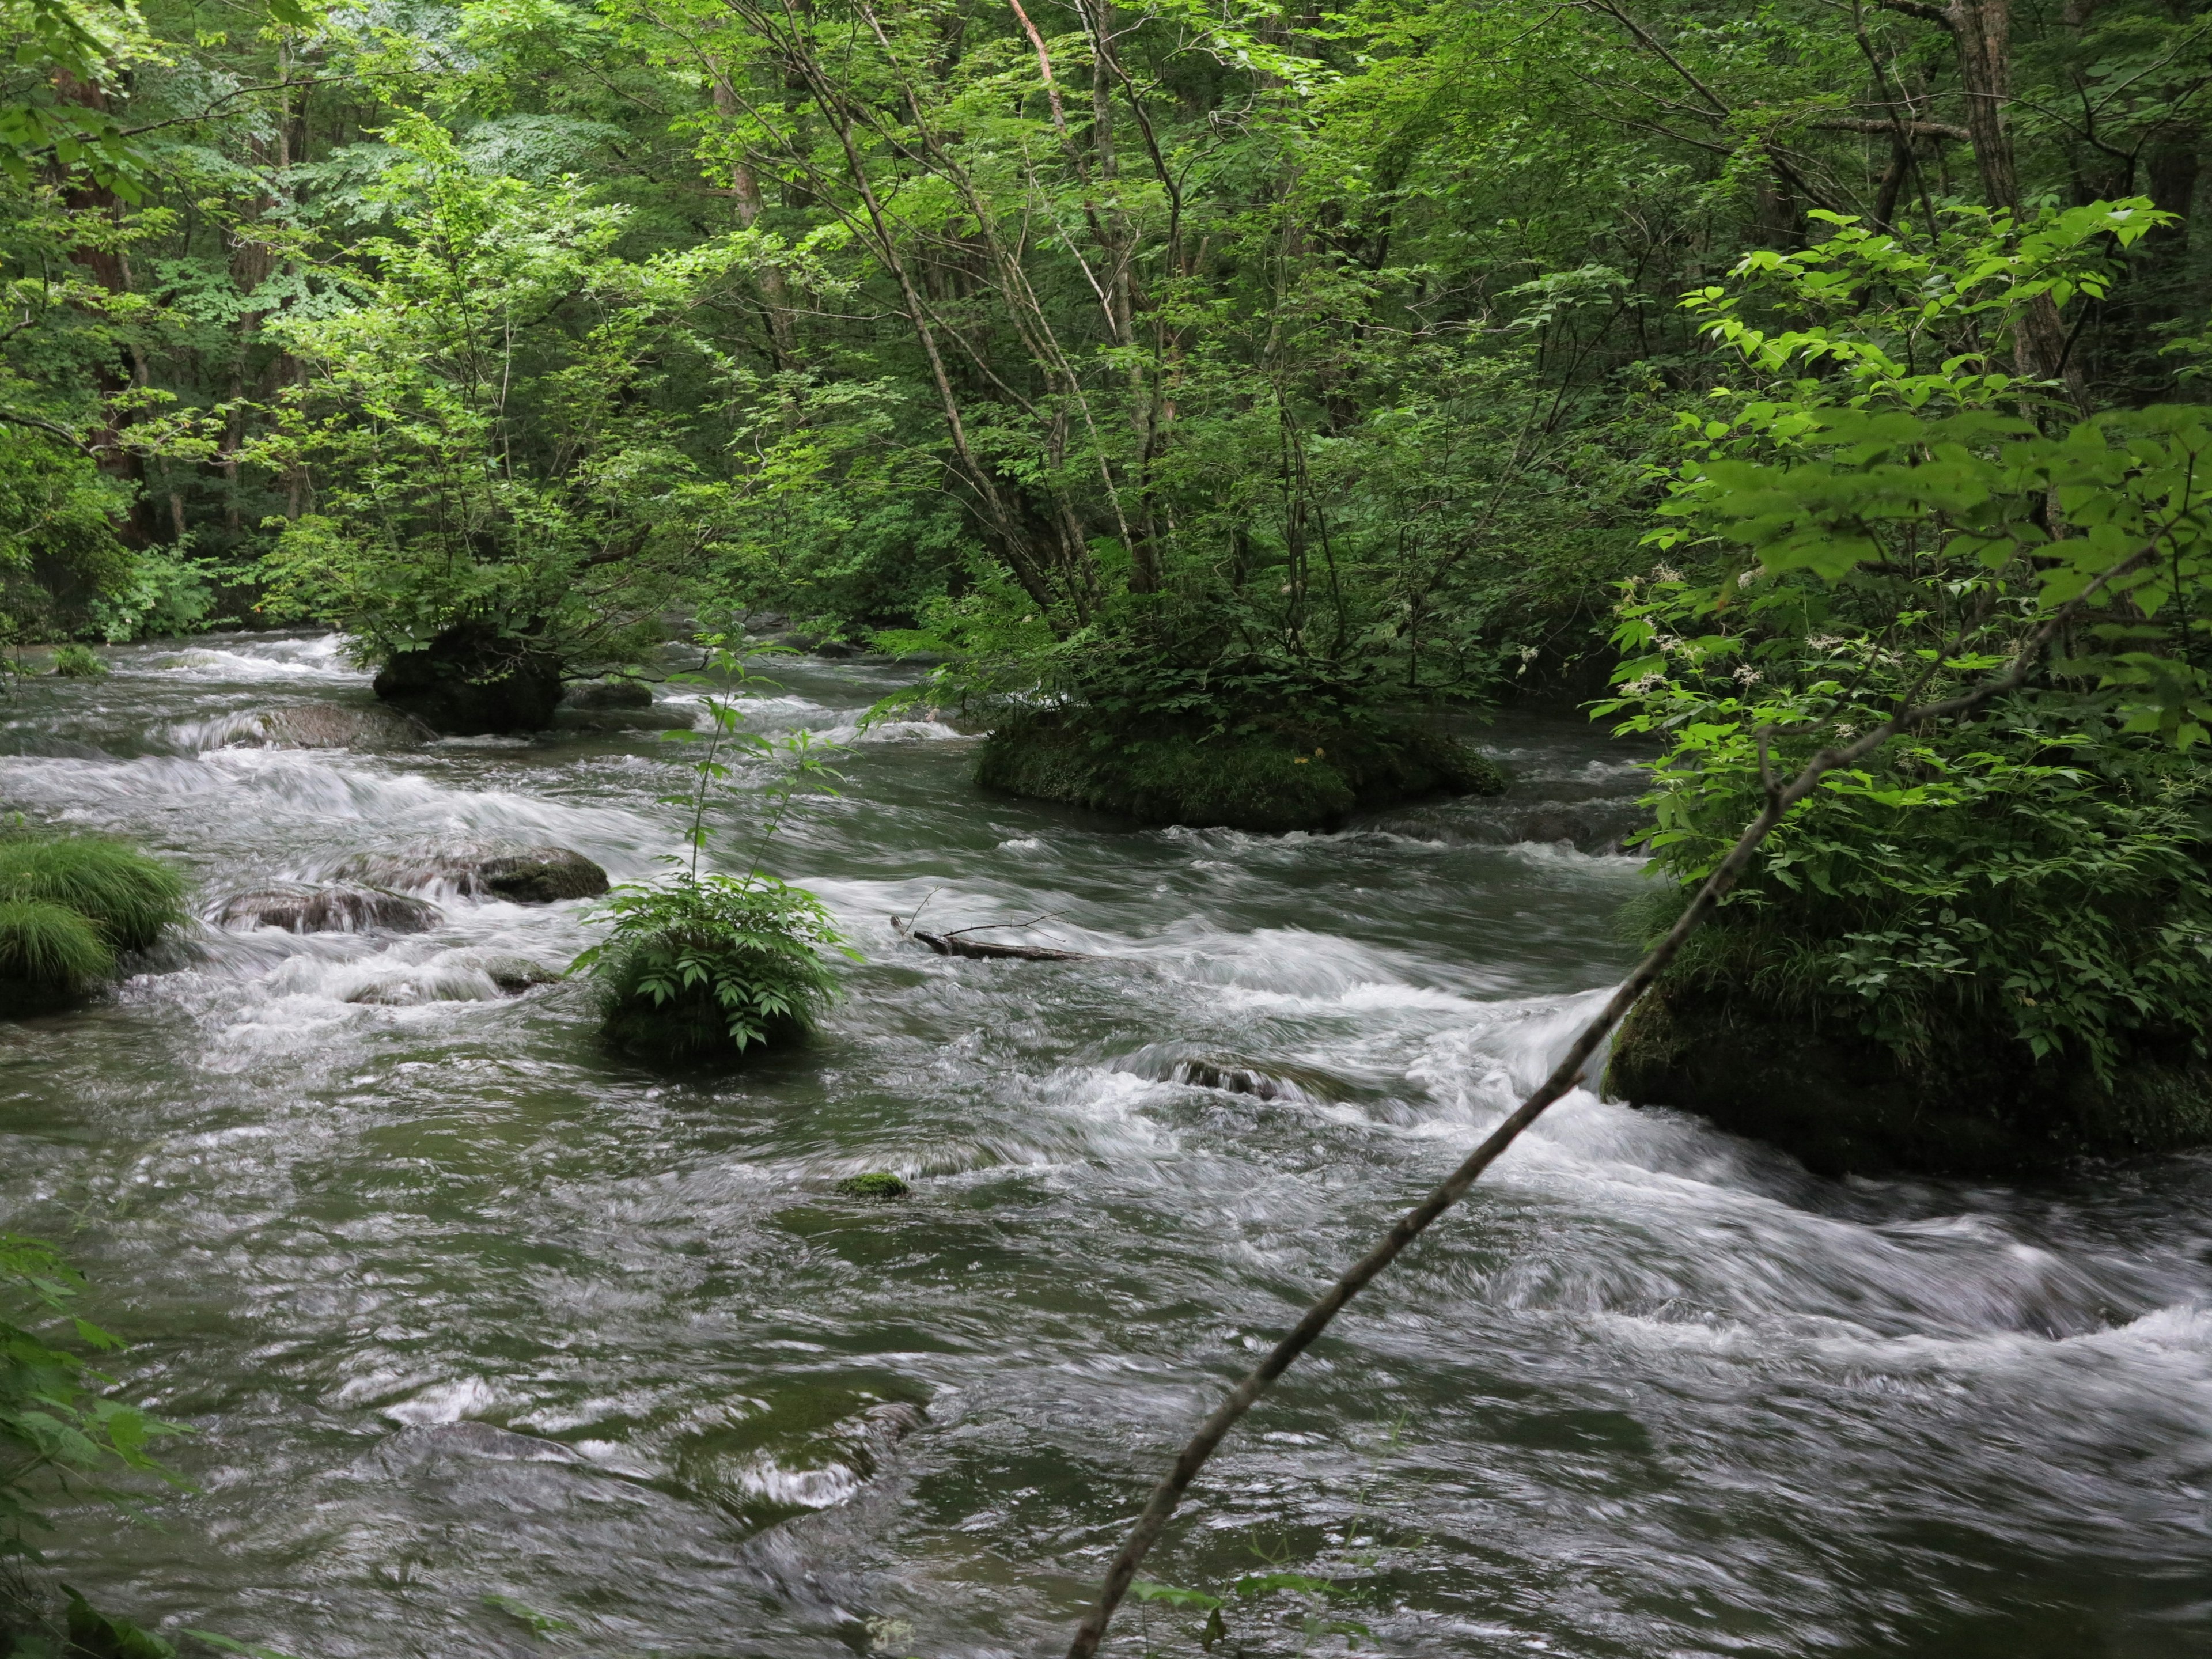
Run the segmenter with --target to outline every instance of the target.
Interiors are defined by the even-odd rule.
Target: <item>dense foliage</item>
[[[1672,969],[1660,1001],[1625,1038],[1632,1074],[1644,1064],[1638,1034],[1728,988],[1738,1008],[1809,1033],[1841,1025],[1887,1050],[1901,1076],[1980,1101],[1999,1119],[2076,1072],[2109,1100],[2133,1059],[2204,1060],[2212,952],[2212,823],[2199,754],[2212,704],[2199,662],[2212,582],[2203,469],[2212,456],[2212,413],[2179,405],[2087,415],[2059,384],[2005,372],[2003,353],[2046,305],[2054,314],[2110,291],[2112,254],[2157,228],[2156,210],[2142,200],[2042,211],[2024,235],[2001,216],[1960,210],[1936,241],[1917,246],[1841,221],[1827,241],[1795,254],[1755,255],[1688,302],[1740,358],[1744,379],[1685,416],[1664,526],[1649,538],[1680,564],[1631,584],[1620,635],[1624,725],[1672,740],[1654,798],[1657,865],[1685,884],[1703,876],[1760,805],[1770,777],[1882,721],[1905,702],[1938,697],[2041,652],[1992,719],[1908,733],[1859,768],[1837,772],[1777,836],[1759,871]],[[2068,604],[2079,609],[2061,636],[2039,643]],[[1775,321],[1745,320],[1759,296]],[[2146,1145],[2175,1133],[2138,1125]]]
[[[2130,248],[2096,313],[2056,337],[2042,313],[2021,332],[2022,370],[2123,405],[2169,393],[2200,356],[2202,260],[2189,232],[2211,49],[2184,7],[2121,0],[2046,15],[1990,0],[1840,11],[1797,0],[1761,9],[1408,0],[1297,15],[1071,2],[1033,9],[852,0],[799,10],[739,0],[568,0],[522,15],[463,0],[384,13],[282,5],[229,16],[9,0],[28,50],[3,88],[9,325],[0,365],[0,551],[20,631],[124,635],[227,613],[326,616],[384,653],[465,619],[599,665],[620,659],[661,604],[704,599],[783,611],[822,630],[953,654],[960,689],[1090,691],[1103,678],[1167,697],[1196,670],[1231,698],[1285,683],[1320,696],[1474,696],[1564,669],[1603,635],[1611,581],[1638,571],[1651,458],[1676,404],[1728,374],[1677,299],[1752,250],[1799,251],[1829,236],[1822,212],[1929,242],[1961,204],[2033,223],[2036,203],[2142,196],[2175,217]]]

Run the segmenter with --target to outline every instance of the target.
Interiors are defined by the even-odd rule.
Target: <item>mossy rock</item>
[[[81,645],[71,644],[60,647],[55,653],[52,672],[58,677],[77,678],[96,678],[106,677],[110,671],[106,661],[89,647]]]
[[[1430,796],[1501,793],[1506,781],[1496,766],[1454,738],[1413,725],[1347,727],[1286,726],[1232,734],[1110,724],[1083,710],[1036,714],[1005,723],[992,732],[981,756],[976,781],[988,790],[1121,813],[1146,822],[1269,832],[1336,828],[1353,811]]]
[[[392,653],[372,682],[375,696],[440,732],[453,735],[495,734],[538,731],[548,727],[563,692],[559,660],[532,635],[507,634],[484,624],[464,623],[445,630],[418,649]]]
[[[887,1171],[870,1171],[840,1180],[835,1186],[839,1194],[848,1196],[877,1199],[893,1199],[905,1196],[910,1190],[908,1183],[896,1175]]]
[[[656,1004],[649,995],[634,989],[616,991],[608,997],[600,1034],[608,1045],[633,1060],[687,1064],[726,1062],[750,1057],[767,1049],[788,1047],[803,1041],[811,1030],[811,1023],[789,1017],[766,1021],[763,1037],[741,1048],[730,1033],[726,1016],[708,991],[696,988]]]
[[[1942,1057],[1907,1068],[1888,1048],[1852,1030],[1845,1018],[1818,1022],[1776,1009],[1743,989],[1687,974],[1662,981],[1642,999],[1616,1033],[1605,1087],[1613,1097],[1694,1111],[1730,1132],[1778,1146],[1824,1176],[1911,1174],[2009,1177],[2053,1170],[2082,1156],[2121,1157],[2212,1144],[2212,1070],[2179,1038],[2142,1040],[2108,1089],[2082,1060],[2060,1055],[2037,1061],[2018,1041],[1960,1032]]]
[[[563,706],[585,710],[608,710],[651,708],[654,700],[651,684],[635,678],[617,676],[568,684],[563,697]]]

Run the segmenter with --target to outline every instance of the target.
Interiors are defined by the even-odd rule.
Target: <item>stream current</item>
[[[1639,866],[1603,849],[1632,818],[1635,768],[1577,717],[1509,716],[1479,738],[1516,775],[1513,796],[1397,812],[1333,836],[1152,830],[975,791],[972,738],[921,719],[854,730],[896,670],[799,659],[755,721],[847,738],[845,793],[806,811],[770,863],[822,894],[864,955],[815,1042],[723,1076],[658,1073],[604,1052],[581,983],[501,996],[468,952],[497,950],[560,968],[596,936],[585,907],[437,899],[443,925],[413,937],[197,931],[88,1011],[0,1025],[0,1222],[58,1242],[95,1281],[84,1311],[133,1343],[115,1368],[127,1394],[193,1431],[167,1456],[192,1485],[131,1525],[90,1504],[67,1510],[49,1554],[100,1607],[303,1656],[1019,1655],[1052,1654],[1170,1449],[1305,1302],[1510,1109],[1628,963],[1614,919]],[[1329,1579],[1334,1595],[1231,1596],[1229,1653],[1342,1652],[1346,1621],[1394,1655],[2164,1656],[2212,1652],[2212,1160],[2101,1168],[2039,1189],[1823,1180],[1688,1117],[1582,1095],[1565,1100],[1291,1373],[1212,1463],[1146,1577],[1209,1591],[1279,1569]],[[572,847],[633,880],[678,849],[684,753],[654,730],[702,716],[675,687],[640,717],[569,716],[556,733],[385,750],[263,746],[247,717],[282,705],[372,703],[335,639],[247,635],[115,651],[109,680],[27,683],[0,715],[0,805],[136,837],[191,869],[203,909],[270,879],[315,879],[357,853],[483,840]],[[1090,953],[1072,963],[945,960],[895,940],[885,919],[927,901],[927,927],[1050,918],[1018,938]],[[1197,1618],[1130,1604],[1108,1652],[1197,1654]],[[722,807],[711,857],[738,860],[752,777]],[[896,1202],[840,1196],[839,1178],[882,1168],[914,1184]]]

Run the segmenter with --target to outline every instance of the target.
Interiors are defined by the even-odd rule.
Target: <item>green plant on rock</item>
[[[95,678],[106,677],[109,671],[104,660],[88,647],[77,644],[67,644],[59,647],[55,653],[52,672],[58,677],[75,678]]]
[[[115,952],[141,951],[151,946],[166,930],[184,921],[186,882],[172,866],[121,842],[97,836],[34,834],[0,838],[0,898],[15,902],[41,902],[67,908],[89,922],[107,948]]]
[[[611,937],[580,957],[576,965],[590,969],[608,994],[605,1033],[618,1048],[638,1054],[689,1059],[793,1040],[811,1030],[816,1013],[836,993],[836,984],[819,952],[842,949],[830,915],[811,894],[756,872],[743,878],[682,875],[669,883],[617,889],[603,907],[615,923]]]
[[[36,1013],[64,1006],[114,974],[118,956],[152,946],[166,929],[184,921],[185,882],[169,866],[121,843],[94,836],[26,834],[0,836],[0,1013]]]
[[[66,1002],[107,977],[114,969],[114,954],[91,921],[62,904],[35,899],[0,899],[0,1011],[31,1010]]]
[[[761,860],[800,793],[835,793],[823,746],[803,729],[780,741],[745,731],[738,693],[777,684],[753,670],[750,659],[775,650],[732,650],[727,635],[711,635],[701,673],[677,678],[715,687],[707,699],[710,729],[663,733],[669,741],[701,744],[690,790],[663,799],[688,811],[685,867],[669,881],[617,887],[599,908],[614,923],[610,936],[579,956],[570,971],[589,970],[605,996],[603,1032],[618,1048],[643,1056],[689,1060],[736,1054],[802,1037],[837,990],[823,953],[857,958],[817,897],[763,871]],[[777,764],[779,769],[765,793],[766,811],[743,875],[702,874],[699,863],[711,835],[708,814],[715,790],[733,777],[732,755]]]

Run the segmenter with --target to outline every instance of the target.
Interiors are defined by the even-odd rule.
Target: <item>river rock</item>
[[[442,921],[442,913],[433,904],[401,894],[354,884],[271,887],[237,895],[225,903],[217,918],[220,926],[235,931],[264,927],[299,933],[367,932],[421,933],[434,927]]]
[[[1250,1096],[1255,1099],[1324,1102],[1349,1099],[1354,1092],[1345,1081],[1315,1068],[1277,1062],[1261,1062],[1224,1056],[1196,1054],[1180,1043],[1149,1044],[1115,1062],[1114,1069],[1154,1080]]]
[[[287,705],[252,715],[229,739],[231,743],[291,748],[363,750],[413,746],[434,738],[438,733],[422,721],[396,708],[383,707],[356,708],[331,703]]]
[[[357,855],[341,863],[335,873],[343,879],[404,890],[449,886],[459,896],[475,898],[494,897],[520,903],[544,903],[600,896],[609,890],[605,870],[572,849],[544,846],[512,851],[459,849]]]
[[[605,710],[650,708],[654,701],[650,684],[634,678],[612,677],[569,685],[563,698],[564,706],[584,710]]]
[[[520,954],[481,951],[464,951],[449,953],[436,959],[434,966],[469,968],[482,972],[503,992],[515,995],[536,986],[557,982],[563,977],[560,972]]]
[[[526,635],[505,635],[482,624],[465,624],[444,631],[420,649],[394,653],[376,675],[373,686],[378,698],[447,735],[481,735],[538,731],[549,726],[562,691],[559,660]]]

